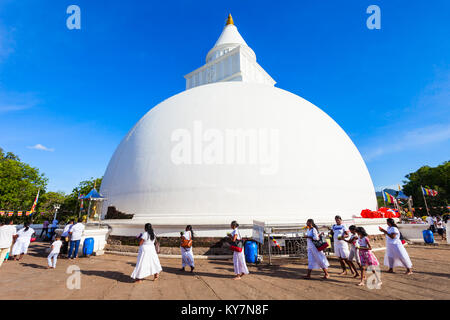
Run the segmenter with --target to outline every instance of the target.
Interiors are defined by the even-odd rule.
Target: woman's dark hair
[[[191,225],[187,225],[185,230],[188,231],[190,231],[191,235],[191,239],[192,241],[194,237],[194,233]]]
[[[363,236],[364,237],[368,236],[367,232],[366,231],[363,227],[357,227],[356,230],[357,233],[361,233]]]
[[[314,222],[314,220],[312,219],[308,219],[307,222],[308,224],[308,222],[311,223],[312,226],[318,231],[319,231],[318,228]]]
[[[148,234],[151,240],[154,240],[155,238],[154,230],[153,229],[151,224],[150,223],[146,223],[144,228],[145,230]]]
[[[397,226],[393,219],[391,218],[389,218],[386,220],[388,224],[394,227],[398,227]]]
[[[24,223],[25,231],[28,231],[29,229],[29,227],[30,223],[28,222],[26,222]]]
[[[336,215],[335,218],[335,219],[339,219],[342,220],[341,216],[340,215]]]
[[[349,230],[353,231],[357,231],[355,230],[357,229],[355,225],[351,225],[350,227],[349,225]]]
[[[239,223],[238,225],[237,221],[232,221],[231,223],[231,227],[232,226],[236,228],[239,227]]]

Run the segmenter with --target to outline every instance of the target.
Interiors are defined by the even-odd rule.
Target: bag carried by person
[[[243,243],[242,239],[236,239],[236,241],[232,242],[231,243],[230,249],[233,251],[238,252],[242,252],[243,248]],[[240,238],[240,234],[238,230],[238,232]]]
[[[312,241],[314,245],[317,249],[318,251],[322,251],[328,247],[329,246],[328,242],[324,241],[322,236],[320,234],[319,236],[319,240],[312,240]]]
[[[183,238],[181,243],[181,247],[186,248],[190,248],[192,245],[192,240],[188,240],[184,238]]]

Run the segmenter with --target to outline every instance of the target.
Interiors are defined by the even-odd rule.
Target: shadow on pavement
[[[211,277],[218,278],[222,278],[226,279],[227,278],[231,278],[235,276],[234,273],[229,275],[226,275],[214,273],[204,272],[198,271],[198,269],[195,269],[193,273],[190,273],[190,271],[180,271],[180,268],[168,267],[162,266],[163,268],[163,272],[179,275],[183,275],[190,276],[190,275],[195,276]],[[188,267],[187,270],[189,270]]]
[[[111,271],[93,270],[81,270],[81,273],[84,275],[94,276],[103,277],[103,278],[115,280],[119,282],[128,283],[134,283],[134,281],[130,276],[130,275],[115,271]]]

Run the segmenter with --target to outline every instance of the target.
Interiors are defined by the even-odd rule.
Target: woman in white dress
[[[18,260],[22,259],[23,255],[28,253],[27,252],[28,248],[31,241],[31,238],[35,232],[35,230],[30,227],[28,222],[24,223],[24,228],[23,228],[17,232],[17,238],[13,246],[11,251],[11,255],[14,256],[14,260]]]
[[[239,280],[243,276],[250,273],[249,272],[246,264],[244,252],[244,251],[243,247],[241,252],[233,251],[233,257],[234,271],[236,275],[237,276],[233,279],[235,280]],[[241,241],[242,241],[242,239],[240,233],[238,229],[239,225],[236,221],[232,221],[231,223],[231,227],[233,230],[230,235],[232,242],[238,243],[236,242]]]
[[[191,225],[188,225],[185,230],[186,231],[181,234],[181,241],[180,245],[182,260],[182,266],[181,271],[185,271],[185,267],[188,266],[191,268],[191,273],[193,272],[194,268],[194,258],[192,249],[192,245],[194,237],[194,234]]]
[[[154,282],[159,278],[159,274],[162,270],[155,246],[156,237],[151,224],[147,223],[145,226],[145,232],[141,236],[139,246],[140,244],[137,260],[136,266],[134,270],[131,275],[131,278],[135,279],[137,283],[141,283],[144,278],[154,274]]]
[[[379,226],[379,230],[386,235],[386,251],[384,259],[384,264],[389,267],[388,273],[394,273],[393,268],[398,266],[402,266],[406,268],[406,274],[412,274],[412,263],[408,254],[405,248],[400,239],[400,233],[393,219],[389,218],[387,221],[388,228],[385,230]]]
[[[329,275],[328,271],[329,263],[325,255],[322,251],[318,251],[312,240],[319,240],[319,234],[317,226],[315,224],[313,219],[307,219],[307,226],[308,230],[305,238],[307,238],[307,243],[308,265],[308,272],[304,279],[311,279],[311,273],[313,269],[322,269],[324,273],[323,279],[328,279]]]

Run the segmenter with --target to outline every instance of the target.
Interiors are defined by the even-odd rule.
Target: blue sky
[[[220,35],[227,16],[230,11],[241,34],[257,55],[258,61],[277,82],[278,87],[302,96],[327,112],[350,136],[364,157],[376,188],[395,186],[403,180],[405,175],[424,165],[437,165],[450,158],[450,0],[418,1],[395,0],[299,1],[224,1],[220,2],[197,0],[162,1],[60,0],[20,1],[0,0],[0,147],[18,154],[25,161],[41,169],[49,179],[49,189],[70,192],[81,180],[102,176],[112,154],[124,135],[152,106],[185,89],[184,75],[204,64],[205,56]],[[68,30],[66,26],[66,9],[71,3],[81,7],[81,30]],[[369,30],[366,26],[367,6],[377,4],[381,10],[381,30]]]

